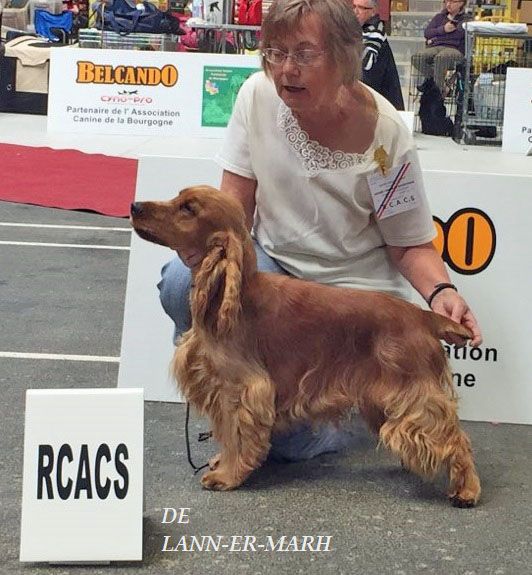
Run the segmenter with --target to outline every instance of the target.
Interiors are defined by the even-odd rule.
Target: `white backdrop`
[[[532,339],[531,312],[532,276],[530,272],[532,229],[530,225],[532,176],[497,173],[454,172],[443,170],[424,170],[425,183],[434,216],[444,223],[455,217],[449,233],[450,245],[454,260],[468,272],[488,259],[490,242],[495,241],[495,251],[490,263],[479,273],[464,274],[451,271],[451,276],[474,309],[483,329],[484,343],[480,350],[469,351],[467,359],[453,358],[452,365],[458,391],[461,397],[460,414],[462,419],[532,424],[532,364],[529,348]],[[168,375],[168,367],[172,354],[172,324],[160,307],[156,286],[161,266],[173,256],[171,250],[143,241],[133,234],[128,278],[120,368],[118,385],[122,387],[144,387],[146,400],[174,401],[180,400]],[[221,171],[211,159],[162,158],[147,157],[140,160],[137,188],[137,200],[171,198],[181,188],[198,183],[218,185]],[[474,241],[467,242],[467,224],[472,218],[474,227],[468,230]],[[472,263],[468,264],[462,255],[468,250]],[[483,213],[478,220],[468,214],[476,211]],[[485,225],[486,217],[493,223],[493,231]]]
[[[169,363],[173,353],[173,324],[161,307],[156,285],[159,280],[161,267],[173,257],[173,251],[141,239],[134,233],[132,235],[123,326],[121,357],[118,380],[118,387],[134,387],[133,381],[141,382],[139,387],[145,387],[145,400],[180,401],[176,386],[171,380],[169,372]],[[219,186],[222,170],[210,159],[187,159],[146,157],[139,160],[136,195],[136,201],[172,199],[179,190],[191,185],[208,184]]]
[[[532,68],[508,68],[506,78],[502,149],[507,152],[531,155],[532,145]]]

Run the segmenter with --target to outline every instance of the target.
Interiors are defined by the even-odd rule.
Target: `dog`
[[[457,403],[447,359],[440,339],[466,341],[472,337],[468,329],[449,319],[384,293],[329,286],[277,274],[258,272],[252,238],[246,227],[244,210],[236,198],[207,186],[185,188],[175,199],[164,202],[138,202],[131,205],[131,222],[138,236],[176,251],[192,271],[191,307],[192,325],[177,345],[171,368],[185,397],[201,414],[210,417],[213,435],[222,448],[200,481],[206,489],[227,490],[238,488],[269,454],[271,434],[286,430],[298,422],[337,422],[355,408],[386,447],[399,456],[405,467],[421,475],[432,477],[442,468],[448,468],[451,502],[457,507],[473,507],[480,496],[480,482],[473,462],[470,441],[459,425]]]
[[[451,119],[447,116],[447,112],[441,92],[432,78],[428,78],[417,88],[422,94],[420,98],[419,112],[418,113],[421,123],[422,129],[422,133],[429,135],[444,136],[451,136],[453,133],[454,125]]]

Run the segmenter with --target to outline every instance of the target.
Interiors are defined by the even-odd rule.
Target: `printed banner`
[[[227,126],[230,117],[235,103],[238,92],[246,79],[252,74],[257,71],[257,68],[249,68],[221,66],[204,66],[202,105],[202,126],[223,128]]]
[[[67,50],[51,49],[48,118],[49,131],[109,134],[168,136],[185,135],[211,137],[221,137],[229,119],[236,96],[244,80],[260,68],[259,58],[254,56],[215,54],[199,54],[122,50],[78,49]]]

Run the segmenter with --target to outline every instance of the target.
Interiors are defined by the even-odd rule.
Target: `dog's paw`
[[[451,503],[454,507],[461,508],[471,508],[475,507],[478,501],[480,494],[480,490],[463,489],[458,492],[456,491],[451,492],[448,496]]]
[[[462,508],[472,508],[476,506],[476,501],[473,499],[463,499],[463,498],[456,495],[455,496],[451,496],[449,497],[450,501],[453,506],[453,507]]]
[[[220,462],[221,458],[221,453],[216,454],[216,455],[209,459],[208,463],[210,470],[214,471],[218,466]]]
[[[218,471],[210,471],[205,473],[201,479],[201,483],[204,488],[210,490],[216,490],[225,491],[234,489],[240,485],[232,479],[223,474]]]

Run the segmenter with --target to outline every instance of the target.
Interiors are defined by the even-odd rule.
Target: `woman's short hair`
[[[263,49],[271,47],[272,42],[292,35],[301,19],[307,15],[316,14],[322,24],[326,40],[326,48],[343,73],[343,80],[346,85],[351,84],[361,76],[361,60],[363,48],[362,30],[354,13],[350,0],[274,0],[262,22],[261,35],[261,43]],[[262,64],[267,76],[271,71],[271,66],[263,56]]]

